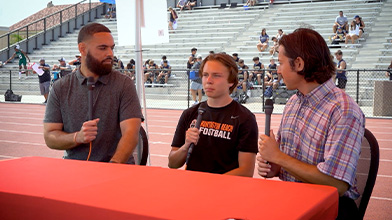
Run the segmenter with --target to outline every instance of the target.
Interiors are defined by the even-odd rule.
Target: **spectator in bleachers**
[[[136,79],[135,74],[135,60],[133,59],[132,58],[126,66],[126,70],[125,74],[129,76],[132,80],[135,80]]]
[[[192,48],[191,50],[191,54],[188,59],[187,64],[187,69],[189,69],[191,69],[196,60],[196,59],[195,55],[196,57],[197,48]],[[189,70],[187,71],[188,77],[189,75]]]
[[[338,28],[335,34],[329,37],[330,43],[334,44],[338,44],[339,42],[340,41],[345,40],[346,35],[346,31],[341,27],[338,27]]]
[[[267,29],[263,28],[261,34],[259,38],[259,43],[257,44],[257,48],[259,52],[261,52],[265,50],[268,46],[268,42],[269,38],[268,33],[267,35],[266,30]]]
[[[347,81],[346,70],[347,65],[344,59],[343,58],[343,52],[340,50],[338,50],[335,54],[337,60],[338,60],[336,72],[336,77],[338,82],[337,87],[343,90],[345,90],[346,85]]]
[[[264,79],[265,90],[264,94],[260,96],[262,97],[263,95],[266,97],[270,97],[273,95],[273,91],[279,86],[279,77],[277,71],[277,64],[276,64],[274,59],[272,58],[270,59],[270,63],[268,66]]]
[[[128,76],[133,80],[135,80],[136,79],[135,74],[134,67],[135,67],[132,63],[128,63],[126,67],[126,69],[124,73],[126,73],[124,74]]]
[[[276,84],[275,82],[279,81],[278,80],[277,68],[277,64],[275,63],[275,59],[271,58],[270,60],[270,64],[269,64],[267,69],[268,69],[265,79],[266,86],[270,86]],[[278,87],[275,85],[276,88],[273,89],[275,89]]]
[[[346,49],[348,45],[347,45],[350,40],[353,45],[354,43],[355,45],[356,41],[359,37],[360,30],[358,25],[355,25],[355,23],[353,20],[350,25],[350,29],[349,34],[346,35],[345,43],[346,45]],[[351,44],[350,48],[354,48],[354,46],[352,45]]]
[[[162,69],[159,74],[157,78],[157,82],[160,83],[162,83],[167,84],[168,82],[168,78],[170,77],[171,73],[171,66],[169,65],[167,60],[164,60],[162,66],[161,64],[160,69]],[[163,78],[163,82],[162,80]]]
[[[170,65],[170,63],[167,59],[166,55],[163,55],[161,60],[160,65],[161,67],[163,65],[164,61],[167,61],[167,64]]]
[[[151,59],[149,60],[148,69],[148,78],[150,79],[151,83],[155,83],[157,81],[155,80],[159,74],[159,71],[156,69],[159,69],[158,65],[155,63],[153,59]]]
[[[170,13],[169,26],[169,30],[174,30],[173,25],[173,24],[177,22],[176,19],[178,18],[177,13],[172,9],[174,8],[170,7],[168,9]]]
[[[197,2],[197,0],[188,0],[187,4],[186,5],[189,10],[191,10],[196,6]]]
[[[358,33],[359,38],[361,38],[363,33],[364,33],[365,24],[364,23],[362,19],[359,15],[356,15],[354,18],[354,22],[355,26],[359,28],[359,35]]]
[[[148,71],[148,67],[150,59],[148,59],[144,62],[143,66],[144,76],[146,79],[146,73],[148,73],[147,69]]]
[[[76,54],[75,57],[76,59],[73,60],[68,63],[69,65],[80,66],[81,64],[81,55],[80,54]]]
[[[209,55],[214,54],[216,53],[213,51],[209,51]]]
[[[54,71],[58,71],[60,76],[60,78],[62,78],[68,74],[72,72],[72,70],[71,66],[67,63],[66,64],[66,60],[62,57],[57,61],[59,61],[59,65],[54,64],[52,70]]]
[[[135,69],[135,60],[133,59],[131,59],[127,65],[127,69]],[[131,68],[128,68],[129,67]]]
[[[247,0],[246,5],[247,6],[255,6],[257,4],[257,0]]]
[[[333,26],[333,33],[336,33],[338,28],[340,27],[347,31],[348,33],[348,21],[347,17],[343,14],[343,11],[339,11],[339,15],[336,17],[335,22]]]
[[[278,52],[279,46],[278,39],[276,37],[272,37],[273,45],[272,47],[271,45],[270,52],[269,50],[271,56],[275,56],[273,55]]]
[[[232,93],[232,97],[237,97],[238,95],[238,102],[241,103],[246,103],[246,102],[249,97],[247,93],[248,89],[249,86],[250,88],[250,82],[249,84],[248,77],[249,73],[248,71],[249,67],[246,65],[245,64],[243,59],[239,59],[238,64],[238,83],[236,87],[234,89]],[[239,89],[243,90],[238,94],[237,90]]]
[[[124,69],[124,65],[122,61],[115,56],[113,58],[113,69],[120,70],[120,69]]]
[[[15,51],[13,55],[6,61],[5,60],[4,65],[8,63],[11,60],[15,58],[16,55],[19,59],[19,81],[21,78],[22,72],[21,70],[23,65],[25,71],[24,71],[26,75],[26,79],[28,77],[28,73],[26,63],[27,65],[26,58],[29,60],[30,63],[30,59],[26,53],[22,50],[21,50],[19,45],[16,45],[14,49]]]
[[[238,56],[238,53],[233,53],[232,56],[237,65],[238,65],[238,63],[240,59]]]
[[[45,59],[41,58],[39,62],[39,64],[40,64],[38,68],[43,70],[44,71],[42,75],[38,74],[40,91],[41,95],[43,95],[45,99],[44,104],[48,103],[47,102],[47,99],[49,94],[49,90],[51,78],[50,71],[50,67],[49,65],[45,63]]]
[[[82,55],[78,54],[74,56],[76,57],[76,59],[69,62],[69,63],[67,64],[72,65],[76,67],[72,70],[72,73],[77,71],[78,68],[81,64],[81,56]]]
[[[254,57],[253,59],[254,63],[253,67],[254,71],[251,71],[250,75],[249,73],[249,78],[250,82],[253,82],[258,85],[262,85],[262,83],[261,79],[264,67],[264,66],[260,61],[259,57]]]
[[[192,98],[194,102],[193,105],[195,105],[201,102],[202,96],[202,88],[203,90],[202,83],[202,79],[198,77],[199,78],[191,80],[190,90],[191,92]],[[199,70],[202,61],[202,57],[199,53],[199,56],[198,54],[196,60],[194,63],[191,69],[196,71]],[[196,99],[196,96],[198,96],[198,99]]]
[[[187,4],[187,0],[179,0],[177,4],[177,8],[180,8],[180,11],[182,11],[186,5]]]
[[[276,36],[278,42],[285,34],[282,29],[278,29],[278,34],[277,32]]]
[[[114,6],[111,4],[110,3],[106,12],[105,18],[112,19],[110,18],[115,18],[116,16],[116,10],[115,6]]]
[[[392,61],[391,59],[391,63],[388,67],[388,70],[386,72],[386,77],[389,77],[389,80],[392,80],[392,72],[391,74],[392,70]]]

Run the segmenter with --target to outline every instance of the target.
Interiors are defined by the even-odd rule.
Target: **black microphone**
[[[93,120],[93,90],[95,86],[95,84],[94,77],[88,77],[87,83],[88,89],[88,120]]]
[[[271,99],[266,99],[265,104],[265,116],[266,114],[265,123],[265,135],[270,136],[270,129],[271,119],[271,115],[273,111],[273,100]]]
[[[273,111],[273,100],[271,99],[266,99],[264,108],[265,110],[266,117],[265,120],[265,135],[270,136],[270,129],[271,119],[271,115]],[[268,160],[267,163],[269,164]]]
[[[195,126],[198,130],[200,127],[201,122],[203,113],[205,112],[205,110],[202,106],[202,105],[201,103],[198,109],[198,114]],[[187,156],[186,160],[186,164],[188,164],[189,159],[192,152],[193,151],[194,143],[191,143],[189,147]]]

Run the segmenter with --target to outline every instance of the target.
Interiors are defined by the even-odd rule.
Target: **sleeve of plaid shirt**
[[[334,109],[336,110],[333,114],[324,151],[324,157],[325,161],[318,164],[317,167],[323,173],[346,182],[352,187],[355,183],[355,178],[357,163],[359,158],[362,139],[364,132],[364,116],[358,106],[351,102],[348,102],[346,108]]]

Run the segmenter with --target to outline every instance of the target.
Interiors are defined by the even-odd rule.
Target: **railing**
[[[13,51],[11,51],[12,47],[19,44],[24,51],[28,53],[35,49],[39,49],[43,45],[47,45],[50,41],[54,41],[65,34],[70,33],[82,26],[87,22],[92,21],[92,15],[94,19],[98,17],[100,11],[102,15],[105,10],[105,5],[100,4],[93,8],[92,9],[91,0],[88,5],[80,3],[87,1],[85,0],[75,4],[30,23],[22,27],[18,28],[0,36],[0,42],[6,42],[6,47],[0,50],[0,60],[5,60],[9,58]],[[77,18],[81,16],[81,20]]]
[[[171,69],[171,76],[165,85],[163,81],[145,85],[145,91],[147,102],[147,108],[158,108],[181,109],[185,109],[193,104],[192,96],[189,91],[190,85],[190,81],[187,73],[187,69]],[[374,115],[375,109],[379,107],[391,98],[375,92],[375,86],[377,81],[388,81],[386,74],[387,69],[351,69],[346,72],[348,80],[345,91],[357,102],[367,117],[379,116],[384,117],[391,117],[392,115]],[[4,94],[8,89],[12,89],[15,94],[22,95],[28,97],[41,97],[39,90],[38,80],[36,74],[31,78],[18,80],[18,69],[0,68],[0,94]],[[253,83],[249,88],[249,98],[244,105],[254,112],[263,112],[263,106],[265,96],[260,96],[265,93],[266,86]],[[274,92],[272,97],[275,101],[274,113],[281,113],[287,100],[294,92],[290,91],[286,91],[284,87],[279,87]],[[34,102],[22,98],[22,102]],[[207,97],[203,95],[203,101]],[[159,73],[160,69],[155,70]],[[241,93],[241,89],[239,89],[239,94]],[[0,100],[4,100],[2,96]]]

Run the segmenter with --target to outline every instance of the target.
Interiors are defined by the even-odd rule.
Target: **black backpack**
[[[16,101],[20,102],[22,97],[23,96],[14,94],[12,90],[8,89],[5,93],[4,95],[5,99],[5,101]]]

